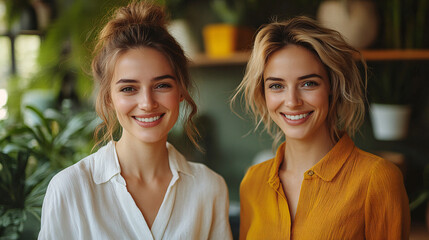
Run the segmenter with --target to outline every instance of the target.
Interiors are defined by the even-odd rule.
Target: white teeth
[[[310,113],[305,113],[307,114],[293,115],[288,115],[284,114],[285,117],[290,120],[297,120],[302,119],[308,116]]]
[[[139,120],[137,121],[148,123],[153,122],[159,119],[160,119],[161,116],[157,116],[155,117],[147,118],[143,118],[135,117],[135,119]]]

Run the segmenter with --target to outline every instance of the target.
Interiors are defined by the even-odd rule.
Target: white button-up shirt
[[[216,239],[214,240],[232,239],[231,231],[228,218],[228,191],[223,178],[202,164],[189,162],[171,145],[167,143],[169,162],[173,177],[169,185],[161,206],[150,230],[143,216],[126,187],[126,182],[120,174],[121,170],[113,142],[110,142],[95,153],[58,173],[51,181],[48,187],[42,209],[41,228],[39,239],[53,239],[57,240],[76,239],[181,239],[191,240]]]

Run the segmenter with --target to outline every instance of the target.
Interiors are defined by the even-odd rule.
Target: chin
[[[306,132],[300,131],[286,130],[288,131],[283,131],[285,134],[286,141],[287,139],[296,140],[303,140],[311,136]]]
[[[151,134],[143,134],[145,135],[136,136],[136,140],[142,143],[150,144],[162,142],[162,141],[166,142],[167,138],[167,137],[163,135]]]

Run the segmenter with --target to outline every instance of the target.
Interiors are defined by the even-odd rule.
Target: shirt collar
[[[93,169],[94,175],[93,173],[94,182],[97,184],[105,183],[121,172],[119,162],[116,151],[114,142],[112,141],[103,147],[98,150],[95,154],[94,158]],[[173,175],[177,175],[178,172],[183,173],[187,175],[193,176],[191,169],[188,163],[183,155],[174,148],[174,146],[167,142],[166,145],[168,152],[169,161],[171,172],[172,170]]]
[[[168,151],[169,160],[170,168],[172,172],[176,171],[190,176],[194,176],[192,172],[189,164],[185,157],[178,151],[177,151],[173,145],[167,142],[166,146]]]
[[[343,136],[336,144],[319,162],[306,172],[312,171],[324,181],[330,181],[334,178],[346,161],[352,152],[355,146],[351,138],[345,133]],[[279,173],[279,168],[284,158],[285,144],[287,143],[283,142],[278,148],[274,159],[273,164],[270,170],[268,183],[274,187],[278,187],[278,183],[280,185],[278,171]]]
[[[115,145],[113,141],[110,142],[98,150],[94,155],[93,173],[94,183],[99,184],[104,183],[108,181],[114,176],[121,173],[120,167],[115,148]]]
[[[335,177],[351,154],[355,146],[351,138],[345,133],[343,136],[329,152],[314,166],[313,166],[311,170],[322,179],[325,181],[331,181]]]
[[[279,176],[279,168],[284,158],[285,142],[283,142],[278,148],[276,152],[276,154],[274,158],[273,164],[270,171],[268,183],[275,188],[279,188],[278,187],[280,183]]]

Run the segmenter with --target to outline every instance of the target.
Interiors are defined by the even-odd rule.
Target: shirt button
[[[313,176],[314,174],[314,173],[311,169],[310,172],[309,170],[307,174],[310,176]]]

